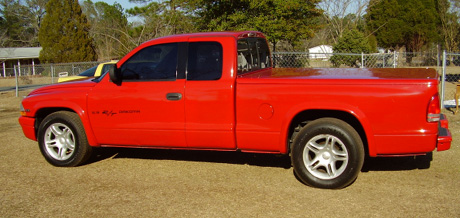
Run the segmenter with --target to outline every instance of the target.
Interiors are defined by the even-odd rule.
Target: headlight
[[[20,115],[22,116],[26,116],[28,111],[29,113],[30,111],[30,109],[25,109],[22,104],[21,102],[20,107]]]

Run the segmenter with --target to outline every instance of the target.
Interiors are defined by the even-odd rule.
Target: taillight
[[[428,105],[427,112],[427,121],[430,122],[438,122],[440,119],[440,107],[439,94],[435,94],[431,99]]]

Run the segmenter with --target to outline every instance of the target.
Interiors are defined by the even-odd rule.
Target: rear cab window
[[[269,49],[265,39],[261,38],[244,38],[238,40],[237,45],[237,50],[238,54],[237,58],[238,64],[238,75],[239,75],[257,70],[271,67],[271,61],[269,55]]]
[[[210,80],[219,80],[222,76],[223,53],[223,49],[221,44],[217,42],[190,42],[188,49],[187,77],[187,81]]]

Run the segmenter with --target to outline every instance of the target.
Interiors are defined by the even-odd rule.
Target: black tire
[[[76,113],[65,111],[60,111],[48,115],[41,123],[38,130],[38,141],[41,153],[50,164],[60,167],[71,167],[83,164],[91,155],[92,149],[87,140],[83,125],[79,117]]]
[[[347,123],[341,120],[333,118],[322,118],[310,122],[304,126],[295,138],[291,152],[291,160],[297,177],[304,183],[310,186],[319,188],[334,189],[344,188],[355,181],[364,163],[364,150],[363,143],[359,135],[354,128]]]

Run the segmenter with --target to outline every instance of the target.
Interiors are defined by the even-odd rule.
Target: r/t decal
[[[112,111],[105,110],[101,113],[107,115],[108,116],[112,116],[118,114],[116,113],[111,110]]]
[[[141,112],[141,111],[136,109],[134,109],[129,110],[121,110],[117,111],[109,110],[103,110],[102,112],[98,111],[93,111],[90,113],[94,115],[98,115],[102,114],[107,116],[110,117],[114,115],[121,114],[140,114]]]

